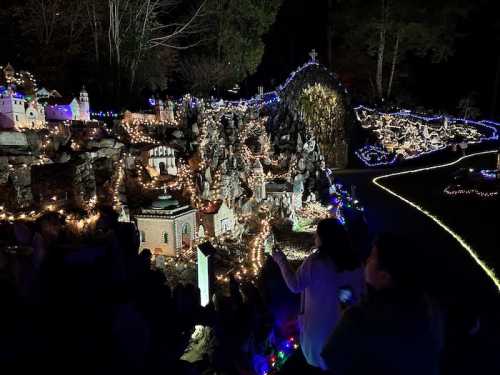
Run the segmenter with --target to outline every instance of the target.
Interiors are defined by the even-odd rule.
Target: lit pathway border
[[[372,180],[375,185],[397,198],[401,200],[419,211],[431,219],[452,236],[470,255],[473,259],[484,271],[487,275],[494,283],[498,290],[500,291],[500,282],[494,271],[485,264],[479,257],[476,252],[463,238],[444,223],[437,217],[416,203],[409,200],[400,195],[381,184],[379,181],[387,178],[423,172],[452,166],[459,163],[463,160],[477,156],[496,153],[498,150],[491,150],[489,151],[479,152],[464,156],[450,163],[438,165],[400,172],[393,173],[377,177]]]

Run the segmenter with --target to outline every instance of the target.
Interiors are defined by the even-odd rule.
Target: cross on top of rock
[[[315,49],[313,49],[309,54],[310,57],[312,62],[316,62],[317,61],[317,57],[318,55]]]

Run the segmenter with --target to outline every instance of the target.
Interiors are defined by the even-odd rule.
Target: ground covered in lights
[[[380,112],[371,108],[360,106],[355,109],[356,116],[362,128],[369,133],[370,142],[355,152],[364,165],[371,167],[396,164],[401,161],[415,159],[453,147],[466,147],[487,141],[498,140],[497,124],[490,121],[476,121],[439,115],[420,115],[404,110],[391,113]]]

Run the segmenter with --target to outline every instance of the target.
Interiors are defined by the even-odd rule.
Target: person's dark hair
[[[414,253],[410,247],[411,245],[410,241],[401,236],[391,233],[381,233],[376,238],[373,244],[378,250],[377,254],[378,268],[386,272],[390,275],[397,286],[414,288],[415,284],[411,269],[410,269],[409,255]]]
[[[347,232],[337,219],[329,218],[319,222],[317,228],[317,234],[321,241],[321,245],[318,249],[320,256],[330,257],[336,265],[338,271],[340,272],[353,270],[359,267],[359,260],[355,253],[352,249]]]
[[[152,256],[152,254],[150,250],[149,249],[145,249],[139,253],[139,257],[144,260],[151,260]]]
[[[96,224],[96,227],[105,231],[109,229],[115,228],[118,222],[118,218],[119,216],[113,208],[112,206],[105,205],[97,206],[97,210],[99,214],[99,218]]]
[[[40,216],[36,221],[36,222],[38,226],[42,225],[42,223],[46,223],[54,225],[63,225],[65,222],[63,216],[56,212],[47,212]]]

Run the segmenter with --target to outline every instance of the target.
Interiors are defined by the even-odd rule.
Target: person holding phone
[[[319,222],[315,236],[316,251],[306,258],[297,271],[293,270],[283,252],[275,247],[272,254],[273,258],[280,268],[283,277],[289,289],[295,293],[301,293],[301,308],[299,317],[300,343],[303,354],[308,363],[312,366],[326,369],[326,365],[321,356],[321,352],[341,315],[342,305],[346,303],[352,304],[358,301],[364,288],[363,273],[356,255],[352,248],[347,234],[343,226],[335,218],[328,218]]]

